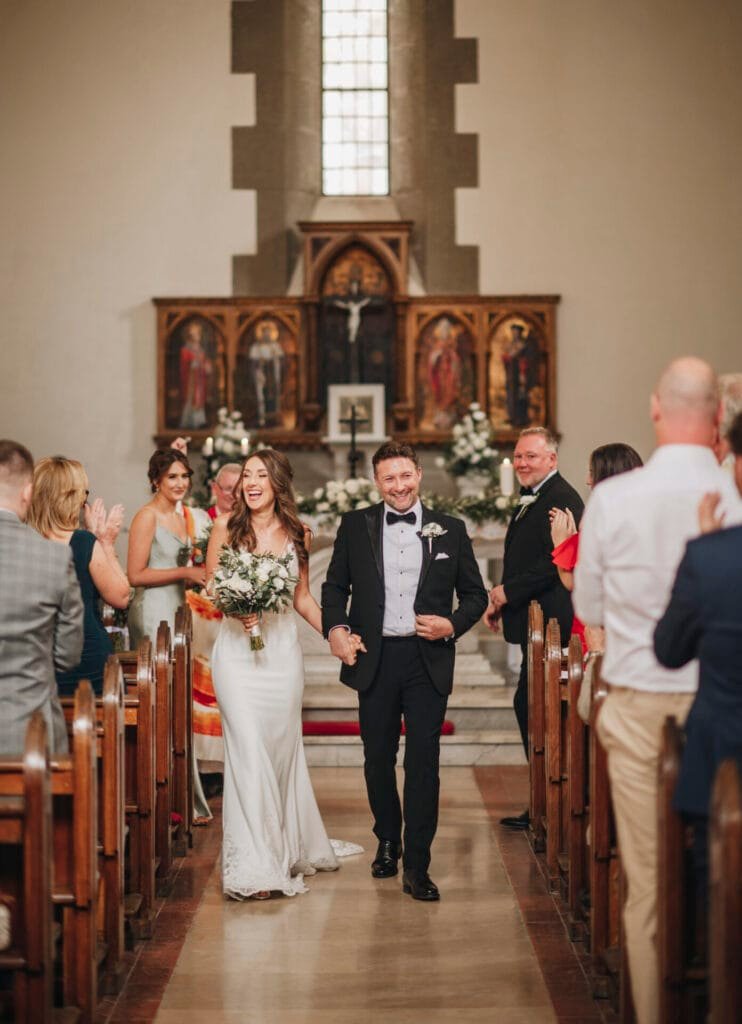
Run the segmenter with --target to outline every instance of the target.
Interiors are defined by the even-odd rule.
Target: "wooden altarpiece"
[[[335,383],[384,384],[386,397],[386,428],[394,437],[425,445],[440,445],[449,439],[452,427],[472,401],[478,401],[492,421],[499,444],[511,444],[525,425],[545,425],[556,430],[556,296],[409,296],[410,222],[303,222],[304,295],[297,297],[157,298],[158,364],[158,444],[187,432],[197,442],[215,431],[219,407],[240,410],[250,433],[266,443],[289,448],[317,448],[326,434],[328,386]]]

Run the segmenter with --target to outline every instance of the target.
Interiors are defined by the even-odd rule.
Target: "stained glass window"
[[[388,45],[387,22],[387,0],[322,0],[322,156],[323,192],[327,195],[386,195],[389,191]]]

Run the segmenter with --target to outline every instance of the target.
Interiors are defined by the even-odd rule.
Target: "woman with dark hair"
[[[318,870],[336,870],[338,863],[322,822],[310,781],[303,747],[301,714],[304,679],[303,658],[293,613],[264,613],[260,624],[266,647],[252,652],[248,634],[258,616],[224,617],[212,652],[212,677],[222,720],[224,744],[224,786],[222,870],[224,894],[231,897],[266,899],[274,892],[293,895],[307,891],[302,877]],[[292,575],[299,577],[293,595],[293,608],[321,634],[321,610],[309,590],[308,556],[311,533],[300,521],[292,485],[292,469],[286,456],[272,449],[262,449],[245,460],[232,513],[217,517],[207,551],[207,575],[211,581],[223,546],[279,556],[289,555]]]
[[[574,583],[574,569],[578,559],[579,534],[571,511],[553,508],[550,512],[552,540],[555,546],[552,552],[552,560],[557,567],[560,579],[567,590],[572,591]],[[643,463],[638,453],[629,445],[622,443],[610,443],[594,449],[590,456],[586,485],[591,489],[607,478],[642,467]],[[586,638],[584,624],[575,616],[572,632],[579,635],[585,651],[589,648],[602,650],[602,636],[597,631],[590,631],[594,636]]]
[[[154,645],[159,624],[164,619],[174,629],[176,611],[185,601],[185,584],[203,584],[205,580],[205,567],[189,566],[190,539],[187,519],[178,510],[178,505],[187,496],[193,471],[183,450],[168,448],[156,450],[149,461],[148,476],[154,497],[135,514],[130,528],[127,565],[128,582],[137,589],[129,611],[128,622],[132,646],[136,647],[142,638],[149,637]],[[195,751],[194,747],[194,825],[205,825],[212,817],[202,789],[198,772],[195,768]]]
[[[89,484],[86,472],[80,462],[60,456],[52,456],[39,460],[34,469],[33,493],[27,522],[48,539],[70,546],[84,604],[84,646],[79,664],[66,672],[57,672],[56,679],[59,693],[63,696],[73,695],[81,678],[89,679],[96,694],[102,693],[104,664],[114,648],[101,619],[99,605],[101,599],[115,608],[124,609],[128,606],[130,591],[129,582],[118,561],[114,546],[123,521],[123,506],[115,505],[107,515],[101,498],[88,505]],[[80,528],[81,512],[84,518],[86,529]]]
[[[130,608],[128,620],[132,645],[136,646],[143,637],[149,637],[154,644],[160,620],[166,620],[173,629],[176,610],[183,603],[185,583],[204,584],[205,568],[187,566],[187,551],[189,539],[186,523],[176,507],[188,493],[192,472],[186,454],[173,448],[155,450],[149,462],[148,474],[153,498],[135,514],[130,528],[127,565],[127,575],[136,592]]]

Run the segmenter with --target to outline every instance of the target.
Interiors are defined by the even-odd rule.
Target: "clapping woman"
[[[123,506],[115,504],[107,514],[101,498],[88,505],[88,478],[81,463],[58,455],[39,460],[34,471],[33,497],[28,516],[28,523],[49,540],[70,545],[84,605],[84,645],[80,663],[72,670],[56,675],[60,695],[73,695],[79,679],[88,678],[97,694],[102,692],[104,665],[112,650],[112,643],[101,620],[99,607],[100,599],[118,609],[127,608],[130,592],[129,582],[117,558],[114,545],[123,521]],[[81,511],[84,516],[86,529],[80,529]]]

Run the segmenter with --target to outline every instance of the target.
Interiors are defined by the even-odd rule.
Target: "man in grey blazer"
[[[34,711],[41,710],[45,718],[53,752],[67,751],[66,727],[57,694],[55,669],[69,670],[79,663],[83,644],[83,603],[69,547],[45,539],[24,523],[31,498],[33,483],[33,460],[27,449],[14,441],[0,440],[0,754],[18,754],[23,752],[27,724]]]

